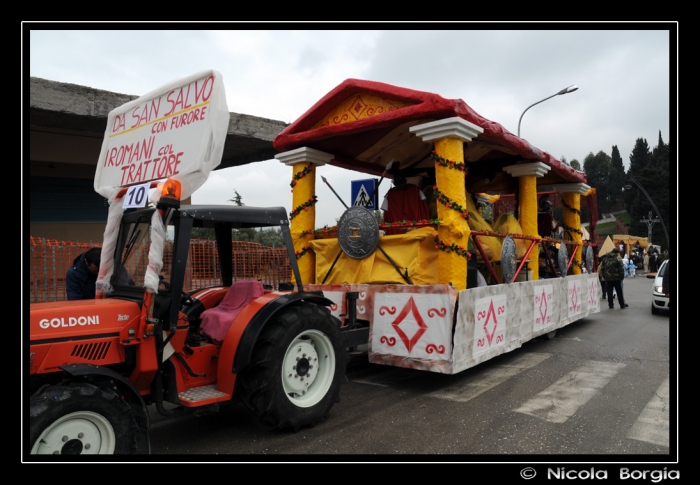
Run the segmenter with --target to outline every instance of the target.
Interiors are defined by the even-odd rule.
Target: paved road
[[[154,415],[152,426],[152,453],[170,461],[174,454],[181,460],[200,460],[219,455],[230,461],[274,460],[283,462],[314,461],[441,461],[482,461],[535,460],[537,455],[569,459],[594,454],[604,461],[648,455],[656,462],[667,462],[676,454],[675,396],[676,332],[669,329],[676,321],[675,315],[652,315],[650,311],[651,279],[640,277],[625,280],[624,289],[629,308],[609,310],[603,303],[603,311],[559,330],[553,340],[532,340],[521,348],[453,376],[370,364],[365,355],[354,357],[348,365],[348,382],[343,388],[341,402],[332,409],[329,419],[317,426],[294,433],[273,431],[255,422],[238,402],[220,413],[197,417],[166,418]]]

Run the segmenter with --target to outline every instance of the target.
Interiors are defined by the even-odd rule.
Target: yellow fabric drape
[[[325,279],[325,284],[406,284],[406,282],[379,248],[366,258],[358,259],[351,258],[343,253],[336,238],[312,240],[309,244],[316,256],[315,282],[320,285]],[[434,241],[437,231],[429,226],[402,234],[380,237],[379,244],[382,248],[396,264],[402,274],[407,274],[414,285],[438,284],[438,270],[437,266],[438,252]],[[328,273],[333,265],[332,272]]]

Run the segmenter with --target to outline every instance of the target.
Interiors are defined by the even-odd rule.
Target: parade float
[[[291,230],[301,277],[307,290],[319,290],[332,301],[331,311],[343,324],[343,330],[357,332],[356,343],[366,343],[369,362],[453,374],[520,347],[533,338],[553,335],[556,330],[600,310],[600,288],[594,270],[594,250],[581,236],[581,198],[595,199],[595,190],[586,184],[586,176],[474,111],[462,100],[371,81],[348,79],[324,96],[276,137],[273,143],[279,161],[290,166],[292,195]],[[398,164],[403,175],[432,182],[431,193],[436,209],[436,217],[380,223],[371,210],[331,198],[318,198],[316,168],[326,163],[349,171],[348,178],[360,174],[393,179]],[[543,192],[562,196],[564,238],[541,237],[538,233],[538,199]],[[509,222],[495,230],[480,214],[478,202],[493,202],[507,194],[513,197],[516,205]],[[315,216],[317,204],[336,204],[340,209],[337,227],[317,229]],[[557,278],[540,278],[540,257],[556,267]],[[477,286],[476,271],[491,277],[487,286]],[[547,248],[560,247],[555,258]]]

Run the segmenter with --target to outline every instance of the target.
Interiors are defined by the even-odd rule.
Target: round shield
[[[559,248],[557,261],[561,277],[565,277],[567,273],[568,269],[568,257],[566,245],[562,243]]]
[[[592,247],[591,246],[587,246],[586,250],[585,259],[586,268],[588,273],[592,273],[593,271],[594,256]]]
[[[373,253],[377,246],[379,238],[379,230],[377,221],[371,212],[364,207],[358,206],[354,206],[346,210],[346,211],[340,218],[338,224],[338,240],[342,251],[351,258],[358,259],[362,259]]]
[[[504,283],[511,283],[515,275],[515,272],[517,268],[517,252],[514,239],[510,236],[506,236],[503,241],[502,245],[501,266]]]

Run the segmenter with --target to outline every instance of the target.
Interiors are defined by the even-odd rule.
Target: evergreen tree
[[[609,179],[612,168],[611,157],[607,155],[604,151],[599,151],[598,154],[589,153],[584,160],[583,168],[587,178],[588,185],[596,188],[598,208],[599,215],[602,216],[603,212],[610,212],[613,204],[612,196],[609,192]]]
[[[570,166],[575,169],[579,171],[582,171],[580,162],[576,159],[572,159],[570,163]]]
[[[608,192],[611,198],[611,202],[614,210],[622,210],[625,206],[623,199],[623,188],[625,184],[625,172],[624,165],[617,146],[613,145],[612,149],[611,164],[611,172],[608,181]]]
[[[629,172],[636,176],[636,173],[640,172],[645,167],[649,166],[651,162],[651,152],[646,139],[638,138],[632,151],[629,158],[630,158]]]
[[[234,187],[233,191],[234,189],[235,196],[231,199],[228,200],[228,202],[234,202],[236,206],[241,206],[245,205],[242,203],[242,196],[238,193],[236,189]]]
[[[650,165],[651,161],[651,153],[646,139],[638,138],[629,157],[630,161],[629,169],[627,173],[637,178],[641,176],[644,178],[642,172],[644,168]],[[636,191],[632,190],[625,193],[624,196],[624,201],[625,205],[628,209],[634,205],[638,195]]]
[[[632,165],[629,172],[645,190],[656,206],[663,223],[659,222],[652,225],[652,243],[667,247],[663,224],[669,231],[671,198],[670,189],[670,154],[668,144],[664,143],[659,131],[658,144],[647,157],[648,163],[632,172]],[[630,180],[628,183],[631,187],[626,197],[628,211],[631,217],[630,233],[643,237],[648,236],[648,225],[641,220],[648,220],[650,210],[654,219],[658,215],[649,200],[634,182]],[[638,159],[643,159],[644,145],[638,138],[639,153],[629,156],[632,162],[632,156],[640,155]]]

